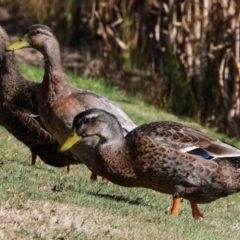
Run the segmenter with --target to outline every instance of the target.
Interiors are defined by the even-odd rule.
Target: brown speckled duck
[[[91,109],[77,115],[73,122],[72,133],[62,146],[60,151],[65,151],[81,141],[87,141],[91,142],[92,137],[98,139],[92,147],[95,152],[95,156],[94,161],[88,162],[87,166],[95,169],[98,175],[105,177],[114,183],[128,187],[140,187],[149,188],[164,193],[173,195],[174,199],[185,198],[191,202],[192,214],[194,218],[199,219],[204,217],[197,207],[197,203],[208,203],[220,198],[240,191],[240,151],[239,149],[210,137],[199,131],[176,122],[160,121],[142,125],[129,132],[125,137],[122,133],[121,126],[115,116],[105,111],[98,109]]]
[[[35,164],[36,158],[38,156],[47,164],[57,167],[63,167],[76,162],[75,158],[67,154],[62,154],[58,152],[59,145],[58,143],[42,124],[38,115],[38,100],[40,92],[41,84],[28,81],[20,75],[15,65],[13,53],[5,51],[5,47],[10,44],[9,38],[3,28],[0,25],[0,124],[4,127],[16,138],[27,146],[30,150],[32,154],[32,164]]]
[[[35,48],[43,54],[45,63],[45,71],[40,94],[39,107],[39,114],[43,123],[56,139],[60,143],[64,143],[63,142],[71,132],[72,121],[76,114],[91,108],[98,108],[106,110],[110,112],[116,116],[120,122],[122,127],[122,131],[126,133],[136,127],[136,126],[124,112],[114,104],[107,99],[95,93],[85,90],[74,88],[69,81],[63,69],[59,45],[57,40],[49,27],[43,25],[37,24],[30,27],[25,35],[18,41],[7,47],[6,50],[14,50],[27,47]],[[88,147],[94,145],[94,137],[91,142],[85,141],[80,142],[69,151],[78,158],[79,162],[83,162],[93,161],[93,150]],[[92,172],[92,179],[96,179],[95,169],[90,169]]]

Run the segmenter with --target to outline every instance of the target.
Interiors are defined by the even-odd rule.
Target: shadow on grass
[[[15,158],[10,158],[6,160],[6,162],[13,163],[17,163],[19,165],[23,166],[27,166],[27,167],[29,166],[34,166],[32,165],[31,165],[31,161],[30,154],[28,158],[27,156],[25,161],[23,161],[18,159],[14,157]],[[28,160],[29,157],[29,162]],[[40,159],[39,161],[41,161]],[[37,165],[33,165],[35,166]]]
[[[128,203],[132,205],[145,205],[145,206],[147,205],[142,198],[138,198],[134,200],[129,199],[128,197],[112,195],[103,193],[98,192],[100,191],[95,192],[89,191],[86,193],[92,196],[108,199],[113,200],[117,202],[121,202]]]

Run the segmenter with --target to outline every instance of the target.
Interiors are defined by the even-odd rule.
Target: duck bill
[[[75,128],[74,128],[72,132],[65,142],[62,145],[60,149],[60,152],[66,151],[67,150],[73,146],[74,144],[82,139],[81,136],[78,135]]]
[[[24,48],[30,47],[30,45],[27,38],[27,35],[25,35],[17,41],[13,43],[6,47],[7,52],[8,51],[12,51]]]

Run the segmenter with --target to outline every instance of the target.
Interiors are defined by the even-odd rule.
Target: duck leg
[[[91,180],[96,181],[97,179],[97,174],[93,172],[92,173],[90,177]]]
[[[108,183],[109,182],[107,178],[103,177],[102,178],[102,182],[104,183]]]
[[[35,152],[31,151],[31,165],[35,165],[36,163],[37,154]]]
[[[180,204],[180,197],[182,197],[186,194],[190,194],[194,192],[196,188],[194,187],[185,188],[179,185],[175,186],[175,192],[173,196],[173,206],[171,212],[172,215],[178,215]],[[201,220],[199,219],[202,219],[206,217],[200,212],[196,203],[190,202],[191,204],[192,214],[193,218]]]
[[[90,177],[91,180],[96,181],[97,179],[97,174],[94,172],[93,171]],[[107,183],[108,183],[108,179],[107,179],[103,177],[102,178],[102,182]]]
[[[171,210],[171,215],[178,216],[179,213],[180,203],[181,198],[175,197],[173,197],[173,204]]]
[[[190,202],[191,204],[192,214],[193,218],[197,219],[198,220],[205,218],[205,216],[201,213],[200,212],[198,208],[197,204],[196,204],[192,202]]]
[[[67,173],[70,173],[71,171],[71,165],[67,165]]]

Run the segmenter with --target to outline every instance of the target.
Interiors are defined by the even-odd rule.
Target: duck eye
[[[36,30],[35,33],[36,35],[40,34],[40,31]]]
[[[87,118],[83,118],[82,121],[83,125],[84,124],[88,122]]]

